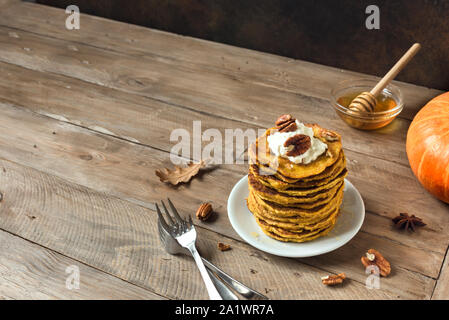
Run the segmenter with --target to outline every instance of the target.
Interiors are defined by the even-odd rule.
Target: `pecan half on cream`
[[[390,264],[377,250],[373,249],[369,249],[364,256],[361,257],[361,261],[362,263],[365,267],[366,268],[372,265],[373,266],[377,266],[379,270],[380,275],[384,277],[386,277],[390,274],[391,270],[391,268]],[[375,273],[376,271],[377,270],[373,269],[372,268],[371,273]]]
[[[196,213],[196,217],[200,220],[202,221],[206,221],[211,215],[213,211],[212,206],[210,203],[203,203],[198,209]]]
[[[296,119],[294,118],[289,114],[284,114],[286,115],[281,115],[276,121],[275,123],[276,127],[279,132],[291,132],[297,130]]]
[[[294,136],[287,139],[284,144],[284,147],[288,148],[289,151],[285,154],[288,156],[293,157],[298,156],[306,152],[311,146],[311,140],[309,136],[302,134],[298,134]]]

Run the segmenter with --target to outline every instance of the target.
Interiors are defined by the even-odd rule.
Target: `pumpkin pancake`
[[[312,221],[304,222],[304,221],[292,223],[293,222],[282,222],[265,217],[265,216],[256,209],[251,210],[254,216],[259,219],[263,220],[269,225],[273,227],[279,227],[290,231],[295,232],[306,230],[313,230],[326,228],[335,222],[336,217],[339,210],[339,207],[335,208],[325,216],[321,219],[317,221]]]
[[[271,187],[277,190],[285,190],[291,188],[310,188],[316,186],[321,186],[327,184],[336,177],[344,170],[346,169],[346,160],[342,151],[338,160],[334,164],[327,168],[320,174],[304,179],[290,179],[290,181],[285,181],[289,179],[275,173],[270,169],[264,166],[260,166],[255,164],[250,165],[250,171],[260,182],[269,187]]]
[[[271,201],[279,204],[287,206],[297,204],[312,204],[316,206],[320,204],[324,204],[328,202],[330,198],[332,198],[343,183],[343,180],[338,180],[337,183],[330,188],[313,193],[303,196],[298,196],[290,195],[286,193],[277,191],[274,189],[265,186],[261,183],[252,175],[248,173],[248,178],[250,190],[254,192],[261,198],[265,200]]]
[[[255,205],[259,206],[264,209],[264,211],[270,214],[269,217],[276,218],[280,221],[291,221],[288,219],[307,218],[312,219],[313,217],[324,215],[333,209],[338,202],[340,202],[343,194],[343,188],[341,188],[327,203],[323,205],[310,208],[303,208],[296,206],[285,206],[269,201],[262,199],[253,192],[251,190],[248,197],[248,200],[253,202]]]
[[[327,206],[324,206],[318,210],[307,210],[289,207],[284,207],[277,204],[268,202],[257,197],[254,193],[250,193],[247,199],[247,204],[250,211],[266,218],[274,221],[298,224],[310,224],[315,223],[328,216],[337,208],[341,205],[343,197],[343,191],[341,188]]]
[[[340,137],[337,133],[326,130],[314,124],[313,125],[307,125],[312,128],[314,133],[314,137],[320,140],[327,145],[327,151],[321,155],[315,160],[308,164],[297,164],[292,162],[288,159],[283,157],[278,157],[271,153],[268,145],[267,136],[276,131],[276,128],[268,129],[265,134],[258,138],[253,147],[249,148],[249,154],[252,164],[259,163],[266,165],[286,177],[294,179],[301,179],[319,174],[338,160],[341,149],[341,141]],[[330,132],[336,137],[334,141],[328,141],[326,138],[326,132]]]
[[[317,125],[303,125],[289,115],[283,115],[276,122],[277,127],[269,129],[250,146],[249,150],[250,164],[248,176],[249,195],[247,199],[247,207],[252,213],[256,221],[264,233],[271,237],[280,241],[293,242],[303,242],[312,240],[329,233],[335,226],[343,199],[344,185],[344,180],[347,174],[346,160],[341,143],[341,138],[337,133],[324,129]],[[271,149],[268,145],[269,140]]]
[[[287,230],[284,230],[280,228],[272,229],[267,223],[260,219],[256,218],[256,221],[261,228],[264,233],[273,238],[280,241],[289,242],[301,242],[310,241],[319,237],[323,236],[327,234],[331,231],[334,226],[333,225],[326,229],[310,231],[304,231],[301,233],[294,233]]]
[[[259,182],[265,186],[288,195],[297,196],[306,196],[310,194],[316,193],[323,190],[327,190],[331,188],[341,181],[346,177],[347,173],[346,167],[337,175],[333,177],[325,183],[317,185],[313,185],[307,186],[297,187],[298,183],[292,184],[290,185],[286,184],[280,189],[278,183],[280,181],[270,175],[269,181],[266,180],[266,176],[262,176],[258,174],[258,170],[250,167],[249,173]],[[280,184],[284,184],[282,181]]]

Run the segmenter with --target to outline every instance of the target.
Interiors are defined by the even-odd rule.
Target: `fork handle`
[[[187,247],[191,253],[196,263],[207,289],[209,296],[211,300],[223,300],[223,299],[217,290],[210,277],[203,263],[202,259],[197,250],[194,244]]]
[[[260,293],[250,288],[238,281],[234,279],[229,275],[213,264],[206,259],[202,258],[202,260],[206,267],[216,273],[223,282],[224,282],[238,293],[248,299],[261,300],[268,300],[268,298]]]

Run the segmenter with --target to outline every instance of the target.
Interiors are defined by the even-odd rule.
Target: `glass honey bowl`
[[[391,123],[402,110],[404,105],[402,94],[399,88],[394,85],[390,84],[381,92],[377,98],[377,103],[374,112],[355,112],[348,109],[349,105],[356,96],[363,92],[369,91],[377,84],[378,80],[372,79],[355,79],[340,82],[331,90],[331,102],[333,107],[340,118],[351,127],[363,130],[373,130],[381,128]]]

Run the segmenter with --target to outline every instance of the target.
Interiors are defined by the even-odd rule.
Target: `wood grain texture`
[[[408,165],[405,149],[403,144],[410,121],[398,119],[389,126],[374,132],[365,132],[352,129],[340,120],[331,107],[327,94],[319,98],[283,91],[276,88],[245,83],[231,75],[225,75],[205,69],[199,69],[192,63],[163,59],[158,56],[145,55],[139,59],[120,53],[108,51],[94,47],[41,37],[7,28],[0,28],[1,55],[0,60],[37,70],[61,74],[70,77],[74,77],[92,83],[162,101],[177,106],[182,106],[210,115],[233,119],[246,125],[256,125],[260,127],[268,127],[279,114],[285,113],[300,114],[304,121],[319,123],[323,126],[339,131],[345,138],[345,146],[349,149],[369,155],[375,155],[384,159]],[[384,143],[387,134],[390,143]]]
[[[200,203],[210,200],[217,214],[214,223],[199,222],[202,252],[237,278],[274,298],[427,299],[431,297],[449,242],[449,236],[445,231],[449,226],[448,207],[425,192],[409,169],[404,145],[407,128],[413,115],[424,102],[440,92],[406,84],[400,84],[410,104],[403,116],[384,129],[369,133],[350,129],[339,120],[329,106],[328,90],[335,82],[359,75],[322,66],[179,36],[83,15],[83,28],[78,32],[69,32],[62,25],[66,14],[61,10],[23,3],[10,2],[0,12],[0,135],[0,157],[11,161],[0,161],[0,191],[6,195],[0,205],[0,228],[141,287],[170,298],[205,298],[205,292],[191,259],[166,255],[158,244],[153,203],[166,195],[171,197],[182,212],[195,212]],[[205,129],[267,128],[279,114],[287,112],[336,130],[343,135],[351,182],[361,191],[368,213],[363,229],[350,243],[334,252],[309,259],[285,259],[264,254],[242,243],[228,222],[225,196],[247,170],[246,165],[224,165],[211,168],[188,184],[173,188],[161,183],[153,173],[156,168],[171,167],[168,154],[173,144],[168,138],[171,131],[178,128],[191,129],[193,120],[201,120]],[[369,248],[379,249],[393,264],[393,276],[381,280],[381,290],[367,290],[364,285],[366,277],[359,258]],[[401,211],[421,216],[428,225],[412,234],[393,229],[390,219]],[[319,278],[330,272],[346,272],[350,278],[348,284],[337,290],[322,287]],[[224,239],[232,245],[233,250],[222,254],[216,251],[216,243]]]
[[[213,185],[207,196],[218,214],[214,223],[198,223],[203,227],[229,236],[235,239],[240,239],[230,226],[225,209],[226,201],[222,194],[228,194],[233,184],[241,177],[239,173],[219,168],[210,172],[199,179],[194,179],[190,184],[174,189],[160,183],[152,172],[153,166],[162,166],[167,160],[167,153],[156,150],[151,150],[147,147],[132,144],[122,140],[92,132],[86,129],[35,114],[8,105],[0,105],[0,109],[3,116],[0,122],[0,135],[9,131],[9,140],[0,142],[0,156],[63,178],[63,179],[114,195],[153,209],[152,203],[167,195],[173,199],[183,199],[176,203],[182,212],[194,212],[200,203],[204,201],[204,186]],[[351,246],[346,246],[332,254],[323,256],[323,260],[309,260],[312,266],[327,270],[333,254],[340,257],[336,266],[344,270],[349,269],[361,271],[358,280],[364,281],[363,269],[359,270],[359,260],[364,251],[374,246],[387,256],[400,257],[395,261],[395,275],[384,285],[400,297],[429,298],[434,280],[409,271],[421,273],[434,278],[439,273],[429,261],[437,265],[441,265],[443,254],[427,249],[410,248],[386,237],[367,233],[358,238],[359,251],[351,250]],[[390,236],[399,238],[407,236],[391,232]],[[19,133],[15,138],[12,134],[13,131]],[[217,242],[221,236],[216,235]],[[27,233],[26,238],[33,235]]]
[[[127,1],[91,0],[37,0],[37,2],[63,8],[71,4],[76,4],[82,8],[82,12],[152,28],[252,49],[342,68],[382,76],[413,42],[419,42],[427,49],[420,53],[406,69],[399,74],[398,78],[404,81],[447,90],[449,86],[449,70],[443,57],[449,55],[449,44],[441,43],[440,39],[449,39],[449,25],[445,15],[441,14],[449,11],[449,2],[444,0],[434,1],[415,1],[399,0],[391,2],[385,0],[375,2],[380,10],[380,30],[366,30],[365,25],[365,11],[371,1],[332,1],[322,0],[303,2],[299,6],[296,1],[262,0],[248,0],[241,3],[222,0],[211,0],[203,2],[188,0],[166,0],[162,2],[150,2],[143,0],[134,0],[131,8],[121,4]]]
[[[165,299],[163,297],[81,263],[77,261],[8,233],[0,230],[0,299],[110,299]],[[79,268],[79,288],[70,290],[66,286],[67,279],[73,271],[66,272],[67,267],[75,266]],[[29,213],[22,217],[31,221],[37,218]],[[0,204],[0,211],[2,211],[2,204]]]
[[[172,298],[203,299],[208,296],[192,258],[171,256],[164,252],[157,237],[157,216],[147,209],[116,198],[112,198],[84,187],[66,182],[59,178],[0,159],[0,185],[4,198],[0,205],[1,228],[44,246],[52,248],[56,251],[130,282]],[[362,268],[350,275],[355,279],[348,281],[343,290],[332,290],[323,287],[319,278],[323,271],[294,260],[271,256],[259,252],[247,245],[200,228],[198,246],[203,254],[232,275],[258,290],[266,293],[271,298],[296,299],[332,298],[351,299],[363,298],[370,299],[386,299],[397,298],[396,294],[390,293],[388,288],[377,290],[369,290],[356,279],[364,276]],[[224,241],[232,245],[232,250],[225,253],[216,250],[217,241]],[[405,293],[401,298],[417,298],[416,294]],[[420,286],[428,286],[431,279],[427,278]],[[407,280],[409,284],[415,276],[411,275]],[[36,218],[30,219],[30,214]],[[250,270],[257,270],[256,274]]]
[[[5,10],[1,16],[1,24],[61,39],[90,44],[95,43],[95,46],[134,55],[139,58],[154,56],[162,60],[179,61],[197,66],[196,70],[202,72],[207,70],[240,80],[242,82],[263,86],[267,88],[272,87],[299,95],[305,95],[319,98],[328,97],[331,88],[339,81],[363,77],[368,78],[376,78],[368,75],[325,66],[217,43],[150,29],[83,14],[83,28],[78,32],[72,32],[61,27],[61,19],[64,15],[64,11],[60,9],[24,3],[20,3]],[[401,82],[395,82],[403,91],[407,106],[400,116],[410,119],[428,100],[442,92]],[[42,17],[46,17],[43,24]]]
[[[432,295],[432,300],[449,300],[449,258],[447,254],[446,255],[446,256],[442,266],[441,269],[434,291]]]
[[[210,128],[218,129],[224,137],[225,129],[259,129],[273,126],[279,111],[267,106],[257,108],[264,116],[256,122],[246,122],[235,120],[219,117],[192,109],[188,109],[112,89],[63,76],[25,69],[6,63],[0,63],[0,70],[5,75],[0,81],[2,100],[25,107],[38,113],[59,119],[103,133],[111,134],[126,140],[152,146],[161,150],[170,151],[174,144],[169,138],[174,130],[180,128],[192,132],[193,121],[200,121],[203,132]],[[309,102],[310,111],[288,110],[294,114],[326,127],[338,130],[343,136],[346,149],[404,164],[408,163],[403,146],[409,122],[405,120],[398,120],[385,130],[370,133],[354,130],[345,125],[325,104]],[[233,150],[233,145],[224,145],[225,149]],[[312,111],[313,108],[320,108],[321,112]],[[234,113],[243,111],[236,107]],[[384,143],[387,135],[390,143]],[[203,141],[203,147],[210,141]],[[91,112],[85,113],[87,107]],[[14,85],[21,82],[20,86]]]
[[[87,84],[82,81],[61,76],[24,69],[10,64],[0,63],[0,69],[4,76],[0,81],[0,99],[22,106],[37,113],[61,120],[144,145],[148,145],[169,152],[173,144],[168,138],[173,130],[181,128],[191,131],[193,121],[202,121],[203,130],[216,127],[224,136],[225,129],[258,129],[253,125],[215,117],[188,110],[181,110],[177,107],[100,86]],[[441,253],[445,252],[449,237],[440,229],[449,223],[446,213],[447,207],[423,191],[409,168],[376,158],[369,158],[365,155],[347,150],[346,153],[349,160],[350,178],[361,191],[366,203],[368,211],[376,213],[384,218],[371,218],[372,223],[367,223],[364,230],[409,245]],[[414,213],[422,212],[423,216],[430,226],[418,234],[409,235],[395,231],[389,219],[403,211]],[[382,151],[384,146],[394,153],[397,149],[397,145],[385,142],[386,135],[382,136],[382,143],[367,140],[371,137],[368,133],[365,138],[359,137],[372,149]],[[153,201],[147,196],[126,191],[126,196],[137,198],[143,201]],[[246,166],[226,166],[225,168],[236,172],[241,175],[246,172]],[[225,214],[225,203],[221,204],[219,195],[216,200],[219,212]],[[430,204],[441,214],[434,215],[427,210]],[[230,235],[235,235],[232,230],[214,229]],[[234,181],[229,181],[227,187],[223,185],[224,190],[229,190]],[[224,145],[224,149],[233,148],[233,145]],[[416,201],[410,202],[408,197],[415,197]],[[201,203],[201,196],[191,195],[197,198]],[[349,145],[358,145],[350,140]],[[389,190],[388,194],[384,193],[385,187]],[[231,229],[226,220],[225,227]],[[437,275],[435,268],[431,275]],[[238,175],[233,175],[234,179],[238,180]],[[201,187],[196,191],[201,195]],[[357,134],[359,131],[349,131]],[[153,174],[148,170],[148,176]],[[152,180],[156,185],[158,180]],[[21,83],[20,87],[14,84]],[[346,147],[346,135],[344,141]]]
[[[319,98],[280,90],[274,87],[261,86],[254,83],[246,83],[232,75],[218,73],[204,68],[200,70],[192,63],[160,58],[159,56],[145,55],[139,58],[90,46],[34,35],[27,32],[19,32],[14,29],[0,27],[0,60],[35,70],[55,73],[83,80],[87,82],[154,99],[176,106],[181,106],[208,115],[235,120],[246,126],[255,125],[261,127],[269,127],[279,114],[288,113],[298,115],[307,122],[314,123],[339,131],[345,138],[345,148],[369,155],[373,155],[406,165],[408,162],[403,144],[409,124],[408,120],[398,119],[387,127],[373,132],[366,132],[353,129],[341,121],[332,109],[328,97],[328,93]],[[383,147],[386,135],[390,142]]]

